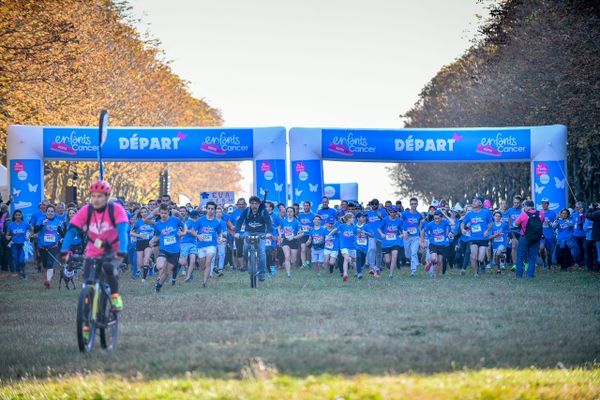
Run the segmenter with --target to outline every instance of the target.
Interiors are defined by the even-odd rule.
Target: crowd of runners
[[[145,284],[150,278],[157,293],[166,284],[175,285],[178,279],[186,284],[198,279],[204,288],[211,278],[217,278],[229,271],[245,271],[248,266],[244,250],[244,232],[261,230],[265,235],[260,248],[259,280],[269,279],[277,273],[290,278],[297,268],[311,269],[316,276],[339,273],[343,281],[367,277],[394,279],[399,268],[408,267],[413,277],[421,267],[435,280],[452,269],[475,277],[486,272],[499,274],[512,269],[518,277],[535,277],[535,267],[569,269],[579,266],[597,272],[599,268],[600,224],[600,205],[577,202],[574,209],[550,210],[548,201],[543,198],[541,209],[536,210],[532,201],[517,196],[496,205],[477,195],[464,208],[457,204],[453,208],[444,200],[434,202],[425,213],[420,211],[418,198],[411,198],[407,208],[400,201],[380,203],[376,198],[365,205],[348,200],[331,208],[327,197],[323,197],[321,204],[302,203],[291,206],[264,201],[253,195],[247,203],[242,197],[234,205],[222,206],[209,202],[203,206],[177,206],[167,194],[143,204],[115,199],[125,210],[129,219],[129,240],[126,261],[133,279]],[[81,205],[43,202],[28,222],[19,209],[10,214],[6,204],[1,205],[0,226],[2,233],[1,268],[27,279],[27,269],[46,273],[45,286],[50,287],[56,266],[65,250],[63,241],[71,222]],[[68,252],[82,253],[87,236],[80,233],[69,238]],[[108,217],[115,221],[110,208]]]

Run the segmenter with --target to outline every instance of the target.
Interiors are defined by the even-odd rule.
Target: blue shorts
[[[182,258],[186,258],[190,255],[197,255],[198,251],[197,252],[197,247],[195,243],[182,243],[181,246],[181,250],[180,255]]]

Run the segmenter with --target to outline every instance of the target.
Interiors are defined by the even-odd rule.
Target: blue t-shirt
[[[71,246],[78,246],[82,244],[83,243],[83,239],[81,233],[82,232],[78,229],[77,229],[71,240]],[[68,232],[69,228],[70,230],[71,225],[70,223],[67,223],[66,227]]]
[[[515,232],[519,232],[520,231],[520,227],[515,226],[515,222],[520,215],[522,211],[521,207],[518,208],[509,208],[508,211],[509,221],[509,225],[511,229],[511,231]]]
[[[505,212],[501,212],[501,222],[507,223],[510,229],[511,223],[511,219],[508,210]]]
[[[46,215],[42,211],[38,209],[35,213],[33,213],[29,222],[30,225],[32,226],[36,226],[38,221],[38,220],[42,219],[42,220],[46,218]]]
[[[592,241],[592,237],[593,221],[588,218],[584,223],[583,228],[586,233],[586,240],[588,241]]]
[[[356,226],[358,230],[355,241],[355,246],[356,250],[360,251],[365,254],[367,253],[368,249],[368,240],[369,236],[364,232],[368,232],[372,234],[374,233],[366,222],[365,224],[361,226],[357,224]]]
[[[140,235],[143,235],[143,237],[139,237],[138,240],[151,240],[154,236],[155,226],[153,225],[146,224],[144,223],[142,218],[140,218],[136,221],[135,226],[135,232]]]
[[[408,233],[409,236],[420,236],[420,230],[419,226],[420,222],[423,218],[422,214],[418,212],[413,213],[409,210],[402,213],[403,224],[402,225],[402,230]]]
[[[302,212],[298,214],[298,219],[301,225],[302,231],[303,231],[305,235],[307,235],[313,225],[314,214],[310,212],[308,213],[304,213]]]
[[[58,229],[63,223],[56,218],[50,220],[46,218],[39,218],[36,226],[42,226],[45,220],[47,221],[46,225],[38,232],[38,245],[45,247],[51,247],[56,245],[59,243],[60,237]]]
[[[296,236],[301,230],[301,226],[300,222],[296,219],[289,221],[287,217],[280,221],[280,225],[282,234],[285,239],[291,240],[291,236]]]
[[[386,210],[382,208],[375,211],[371,209],[367,211],[366,220],[369,228],[371,232],[377,232],[378,229],[380,229],[382,221],[389,215]]]
[[[465,231],[463,234],[461,231],[461,235],[459,241],[467,243],[469,243],[471,239],[471,232],[469,227],[465,227]],[[459,222],[459,224],[457,224],[458,229],[460,230],[460,224],[464,222],[464,216]]]
[[[584,222],[582,216],[579,212],[575,211],[574,211],[572,215],[572,219],[574,224],[574,236],[577,237],[584,237],[587,235],[586,234],[584,230],[583,225]]]
[[[173,217],[168,217],[167,221],[158,220],[154,226],[155,228],[155,234],[159,235],[159,249],[171,253],[180,253],[180,242],[179,229],[183,229],[184,223],[179,218]]]
[[[401,246],[400,237],[402,233],[403,223],[402,219],[398,218],[392,220],[388,215],[382,222],[380,228],[383,234],[382,241],[382,248],[389,248],[395,246]]]
[[[554,236],[554,232],[552,228],[552,223],[556,220],[557,216],[555,212],[551,210],[545,211],[541,210],[544,212],[544,216],[545,218],[543,224],[543,236],[548,239],[552,239]]]
[[[506,247],[508,242],[508,235],[510,232],[510,228],[507,222],[501,222],[499,223],[493,222],[491,230],[492,246],[495,251],[498,247],[502,245]]]
[[[484,236],[485,232],[490,224],[493,220],[492,216],[489,210],[482,208],[479,212],[472,210],[466,214],[463,222],[465,226],[469,226],[471,234],[471,240],[487,240],[489,236]]]
[[[339,240],[339,236],[338,232],[335,232],[335,233],[325,240],[325,243],[324,248],[327,250],[334,251],[338,251],[340,247],[338,246],[340,245]],[[334,228],[330,230],[326,227],[325,227],[327,235],[331,233],[336,228],[334,225]]]
[[[573,221],[569,219],[565,220],[561,219],[556,220],[557,226],[556,225],[557,238],[557,242],[565,242],[570,240],[574,237],[574,233]]]
[[[215,218],[210,220],[205,216],[203,216],[195,223],[194,228],[199,236],[198,235],[197,246],[200,248],[212,246],[217,246],[217,237],[222,231],[222,226],[220,221]]]
[[[309,237],[310,235],[312,248],[315,250],[319,250],[324,249],[325,243],[325,237],[328,232],[325,227],[321,226],[316,230],[313,226],[308,233]]]
[[[319,209],[317,213],[317,214],[321,216],[323,222],[327,222],[328,217],[332,217],[337,220],[337,216],[338,212],[334,209],[332,208],[329,208],[325,209]]]
[[[436,224],[434,220],[426,224],[423,230],[427,236],[429,243],[436,246],[440,246],[445,247],[449,246],[449,240],[448,235],[451,231],[449,223],[446,219],[442,219],[439,224]]]
[[[241,209],[237,208],[228,216],[228,221],[232,223],[234,227],[236,225],[244,210],[239,210]],[[245,230],[245,225],[242,225],[242,227],[240,230],[240,232],[244,232]]]
[[[14,221],[8,222],[7,234],[11,236],[12,243],[19,244],[23,244],[26,239],[26,233],[29,228],[29,224],[21,220],[19,224]]]
[[[349,225],[345,223],[341,224],[337,227],[339,236],[340,246],[341,249],[347,249],[351,250],[355,249],[355,238],[357,234],[357,228],[355,224]]]
[[[185,223],[186,227],[187,225],[188,232],[181,238],[181,242],[182,244],[187,243],[192,244],[196,244],[197,240],[195,236],[192,235],[189,231],[191,229],[195,229],[196,224],[198,221],[198,219],[195,220],[191,218],[188,218]]]

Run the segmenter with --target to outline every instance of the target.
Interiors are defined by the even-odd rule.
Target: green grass
[[[484,389],[482,383],[496,375],[525,382],[532,376],[544,381],[546,374],[568,381],[564,385],[598,392],[597,362],[600,358],[600,276],[580,271],[571,273],[541,272],[535,280],[515,280],[511,274],[462,277],[452,271],[439,282],[431,281],[423,272],[411,279],[405,269],[394,280],[366,278],[343,283],[337,274],[317,277],[306,271],[296,272],[290,280],[280,273],[258,291],[249,289],[247,273],[228,272],[225,277],[211,280],[207,289],[201,289],[197,280],[191,285],[165,286],[161,295],[154,295],[152,284],[144,287],[125,276],[121,278],[125,310],[120,321],[120,337],[117,351],[109,354],[98,347],[90,354],[79,354],[75,334],[75,316],[78,291],[42,290],[42,275],[32,274],[27,284],[5,276],[0,277],[0,379],[15,385],[2,389],[5,394],[18,393],[20,378],[80,374],[92,374],[89,392],[120,390],[109,382],[123,378],[135,389],[139,375],[158,391],[170,385],[191,385],[192,391],[214,386],[221,397],[227,397],[234,388],[250,395],[273,387],[273,398],[281,386],[312,387],[322,396],[331,397],[324,387],[358,388],[367,380],[371,389],[390,387],[409,380],[414,390],[424,381],[430,381],[432,388],[458,382],[465,376],[475,377],[462,386],[474,385],[474,393]],[[245,378],[255,357],[264,360],[274,379],[252,383],[236,380],[224,382],[219,379]],[[60,390],[54,381],[40,381],[28,390]],[[184,378],[188,373],[193,380],[161,380],[175,377]],[[528,370],[532,367],[538,369],[568,368],[554,371]],[[586,386],[583,382],[595,382],[595,386]]]

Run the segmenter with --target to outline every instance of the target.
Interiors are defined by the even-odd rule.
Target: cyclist
[[[252,234],[265,234],[266,238],[271,238],[273,229],[271,219],[265,207],[261,203],[260,199],[256,196],[252,196],[249,200],[250,206],[242,211],[240,216],[236,221],[234,229],[236,239],[240,239],[240,234],[243,224],[245,227],[245,233]],[[261,238],[259,242],[258,251],[258,279],[261,281],[265,281],[266,265],[265,240]],[[245,254],[245,250],[241,255]]]
[[[71,218],[69,229],[66,233],[61,250],[67,260],[70,254],[73,240],[77,235],[83,232],[88,236],[88,243],[85,250],[84,276],[88,277],[90,269],[94,263],[94,258],[102,257],[108,252],[115,255],[115,262],[102,264],[112,295],[111,295],[113,311],[118,312],[122,310],[123,305],[118,286],[118,267],[122,259],[127,257],[129,224],[125,209],[119,203],[111,203],[115,215],[110,215],[111,205],[107,202],[112,189],[107,181],[98,181],[91,184],[90,189],[91,196],[90,203],[83,207]]]

